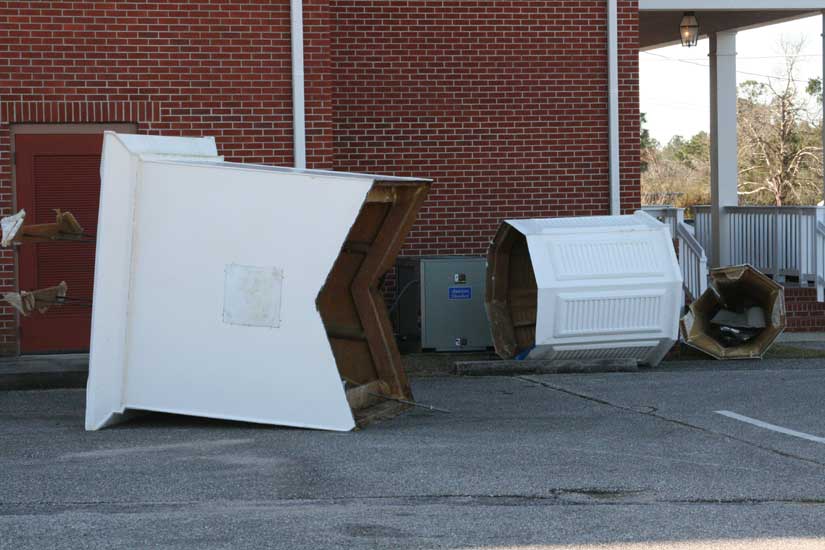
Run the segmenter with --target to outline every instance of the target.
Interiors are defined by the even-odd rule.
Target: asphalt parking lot
[[[825,540],[825,360],[769,360],[757,363],[679,362],[649,372],[508,377],[432,377],[413,380],[417,400],[451,410],[447,414],[417,409],[355,433],[327,433],[152,414],[112,429],[91,433],[83,432],[83,390],[0,391],[0,548],[273,548],[306,549],[346,548],[553,549],[581,548],[650,549],[823,549]]]

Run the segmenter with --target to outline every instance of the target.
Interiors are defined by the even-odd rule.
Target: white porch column
[[[711,113],[710,130],[711,166],[711,214],[712,248],[709,255],[712,267],[729,265],[731,260],[730,249],[730,238],[725,207],[738,205],[737,118],[736,43],[736,31],[714,33],[710,35],[710,109]]]

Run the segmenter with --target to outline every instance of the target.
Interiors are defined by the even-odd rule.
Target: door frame
[[[14,213],[18,210],[17,197],[17,184],[15,154],[16,150],[16,135],[45,134],[95,134],[107,131],[114,131],[120,133],[137,133],[137,123],[117,123],[105,124],[88,123],[70,123],[68,124],[10,124],[10,134],[12,165],[12,202]]]
[[[49,135],[60,134],[101,134],[105,131],[115,131],[121,133],[137,133],[137,123],[95,123],[41,124],[27,124],[10,124],[11,178],[12,186],[11,191],[12,215],[19,210],[18,199],[18,188],[16,164],[16,135],[22,135],[45,134]],[[22,345],[20,331],[21,321],[19,312],[15,312],[16,344],[16,355],[21,356]],[[14,271],[13,275],[16,289],[20,290],[19,258],[15,250],[14,257]]]

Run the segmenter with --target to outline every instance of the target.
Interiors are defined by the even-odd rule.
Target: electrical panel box
[[[424,350],[453,351],[485,350],[493,346],[487,315],[484,310],[484,285],[487,259],[464,256],[438,257],[399,258],[396,265],[398,296],[394,305],[399,349],[405,353]]]
[[[484,306],[486,271],[486,259],[470,257],[422,258],[420,267],[421,283],[420,289],[421,303],[421,344],[423,349],[433,349],[437,351],[481,350],[493,346],[489,326]]]
[[[484,306],[486,267],[486,259],[479,257],[423,257],[399,259],[397,266],[399,297],[397,322],[400,348],[405,351],[412,351],[417,347],[424,350],[455,351],[485,350],[493,346],[489,325]]]

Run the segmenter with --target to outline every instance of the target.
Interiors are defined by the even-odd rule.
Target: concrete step
[[[88,354],[58,354],[54,355],[27,355],[10,358],[0,358],[0,391],[7,390],[44,389],[57,388],[81,388],[85,386],[88,373]]]

